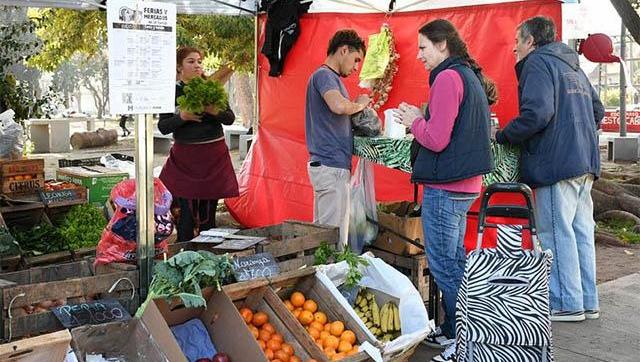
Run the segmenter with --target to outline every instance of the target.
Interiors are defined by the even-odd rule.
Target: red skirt
[[[238,196],[238,184],[226,143],[222,139],[214,142],[199,144],[183,144],[175,143],[170,150],[170,154],[159,177],[174,197],[178,197],[186,199],[220,199]]]

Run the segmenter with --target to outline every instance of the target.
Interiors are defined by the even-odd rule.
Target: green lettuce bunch
[[[212,105],[219,110],[224,110],[227,108],[228,96],[223,86],[220,82],[213,80],[206,80],[197,76],[185,84],[184,89],[184,95],[180,96],[177,100],[180,110],[196,114],[200,114],[204,112],[206,106]]]

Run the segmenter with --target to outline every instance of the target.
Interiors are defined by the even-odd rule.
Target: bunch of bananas
[[[373,293],[365,289],[361,289],[357,295],[354,307],[356,313],[372,333],[383,342],[387,342],[396,338],[401,334],[399,311],[398,307],[394,302],[390,301],[386,303],[379,309]]]

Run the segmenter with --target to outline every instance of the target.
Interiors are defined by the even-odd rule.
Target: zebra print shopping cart
[[[537,238],[531,200],[531,191],[526,185],[514,183],[490,185],[484,192],[479,215],[477,248],[468,255],[464,276],[457,300],[456,325],[457,362],[553,362],[548,283],[552,258],[551,251],[541,251]],[[525,196],[527,207],[500,205],[487,206],[489,199],[494,192],[518,192]],[[480,249],[484,227],[497,227],[497,248]],[[527,218],[529,225],[510,225],[485,223],[486,216]],[[523,250],[521,246],[523,228],[529,229],[535,250]]]

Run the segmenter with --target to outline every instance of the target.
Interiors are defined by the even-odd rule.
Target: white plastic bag
[[[136,171],[134,162],[130,161],[122,160],[117,159],[117,158],[110,154],[108,154],[101,157],[100,161],[105,167],[119,170],[125,172],[129,173],[129,178],[135,179],[135,175]]]
[[[397,354],[414,346],[425,338],[432,331],[432,326],[429,321],[428,315],[420,294],[410,280],[403,274],[380,259],[367,253],[362,256],[369,262],[368,266],[359,268],[363,276],[358,286],[376,289],[399,299],[399,309],[402,334],[398,338],[383,344],[383,357]],[[361,326],[364,331],[372,338],[376,339],[357,315],[349,303],[337,289],[345,282],[348,269],[346,261],[334,264],[317,266],[317,277],[329,289],[339,302]]]
[[[12,159],[21,158],[23,153],[24,135],[23,127],[21,125],[14,121],[15,112],[10,109],[0,114],[0,158]]]
[[[355,172],[351,179],[351,185],[350,189],[351,195],[351,201],[349,227],[349,245],[356,254],[361,254],[364,246],[369,244],[376,238],[378,233],[377,218],[377,207],[375,197],[375,190],[373,164],[369,161],[360,158]]]

